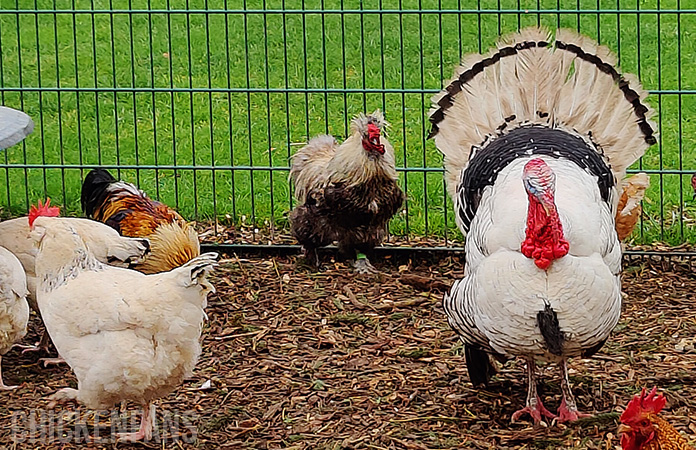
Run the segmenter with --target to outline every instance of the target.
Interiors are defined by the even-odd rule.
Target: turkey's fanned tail
[[[634,76],[620,73],[612,52],[590,39],[568,30],[558,30],[554,40],[548,31],[537,28],[528,28],[501,40],[495,49],[484,55],[477,54],[466,56],[448,86],[433,98],[434,107],[430,114],[432,126],[431,136],[445,157],[446,178],[450,194],[454,199],[461,171],[467,166],[472,153],[513,129],[526,125],[546,126],[566,130],[591,142],[606,159],[618,183],[624,178],[626,168],[638,159],[650,145],[655,144],[654,126],[650,121],[653,111],[643,101],[647,94]]]

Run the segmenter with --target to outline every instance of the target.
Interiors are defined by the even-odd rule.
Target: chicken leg
[[[575,421],[583,417],[591,417],[591,414],[582,413],[578,412],[577,405],[571,390],[569,382],[568,374],[567,359],[564,358],[561,365],[562,374],[561,387],[563,398],[558,411],[558,421],[561,423]]]
[[[148,441],[152,439],[152,435],[155,422],[155,405],[149,403],[143,406],[144,410],[139,430],[137,432],[127,433],[119,433],[117,437],[119,441],[133,442],[145,440]]]
[[[536,366],[534,359],[529,358],[527,361],[528,391],[525,408],[519,410],[512,414],[511,422],[514,422],[521,416],[526,413],[532,417],[535,425],[539,424],[542,420],[542,416],[551,419],[555,418],[556,416],[544,407],[540,398],[537,393],[535,376]]]
[[[361,252],[357,252],[355,261],[353,265],[356,272],[360,274],[374,274],[379,272],[370,262],[365,254]]]
[[[18,388],[21,387],[17,385],[15,386],[11,386],[5,385],[2,376],[2,365],[1,367],[2,356],[0,356],[0,390],[13,390]]]
[[[314,248],[303,246],[302,250],[306,263],[314,267],[319,267],[319,258],[318,253],[316,248]]]

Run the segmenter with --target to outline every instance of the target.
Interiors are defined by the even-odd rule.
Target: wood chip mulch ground
[[[524,365],[518,361],[507,362],[487,390],[473,389],[467,377],[461,345],[447,324],[441,306],[442,292],[462,273],[461,261],[454,256],[432,261],[376,261],[380,275],[354,275],[346,265],[325,258],[321,272],[309,269],[296,257],[238,258],[233,255],[223,260],[213,280],[219,292],[210,297],[203,354],[191,379],[157,404],[158,428],[167,430],[148,444],[110,444],[110,428],[119,417],[136,419],[136,406],[96,415],[81,408],[65,406],[46,417],[47,395],[64,386],[77,384],[67,366],[41,367],[36,354],[23,354],[14,349],[1,361],[6,384],[22,383],[21,389],[0,393],[0,448],[30,449],[116,448],[181,449],[383,449],[414,450],[463,448],[486,449],[618,449],[617,419],[624,406],[641,387],[658,385],[668,399],[664,416],[692,441],[696,443],[696,273],[690,261],[635,259],[624,269],[624,315],[611,340],[593,360],[572,360],[571,379],[581,410],[597,414],[570,426],[552,423],[547,427],[532,427],[530,422],[509,423],[512,412],[523,406],[526,391]],[[540,392],[549,408],[555,411],[560,401],[559,375],[555,366],[542,366]],[[27,342],[33,342],[42,327],[34,316]],[[43,430],[45,435],[31,434],[30,426]]]

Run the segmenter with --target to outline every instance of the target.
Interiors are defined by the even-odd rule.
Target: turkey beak
[[[548,216],[553,208],[542,193],[542,194],[538,195],[540,194],[535,195],[535,196],[539,203],[542,207]]]

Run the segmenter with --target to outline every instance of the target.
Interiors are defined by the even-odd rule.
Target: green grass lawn
[[[0,205],[7,215],[24,214],[28,203],[47,194],[72,214],[78,214],[82,166],[146,166],[150,168],[119,170],[122,178],[136,182],[151,194],[179,207],[185,216],[206,219],[229,216],[229,220],[285,226],[292,203],[287,174],[288,156],[311,135],[327,132],[345,137],[350,116],[381,107],[392,125],[390,134],[409,199],[405,212],[391,223],[394,234],[457,236],[450,204],[445,197],[440,156],[432,142],[424,140],[430,127],[426,119],[431,95],[451,73],[461,54],[490,47],[498,34],[535,24],[577,28],[618,52],[623,70],[638,73],[647,89],[661,91],[649,100],[658,113],[660,140],[642,160],[642,169],[673,172],[653,175],[642,230],[635,235],[636,242],[666,241],[675,245],[695,238],[688,219],[695,217],[689,178],[678,171],[695,170],[696,95],[674,91],[696,91],[696,13],[619,13],[615,10],[696,9],[696,0],[363,0],[365,10],[383,10],[382,14],[359,14],[360,0],[0,0],[0,83],[3,103],[24,109],[36,119],[36,130],[23,147],[12,148],[0,170]],[[261,10],[328,10],[328,14],[257,13]],[[489,12],[496,9],[582,11],[557,13]],[[450,11],[458,9],[483,13],[412,13],[412,9]],[[49,9],[41,14],[7,12]],[[24,168],[43,163],[55,168]],[[165,9],[194,12],[164,14]]]

